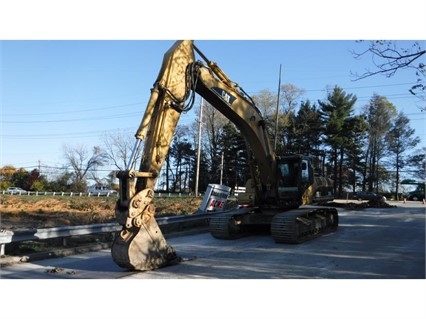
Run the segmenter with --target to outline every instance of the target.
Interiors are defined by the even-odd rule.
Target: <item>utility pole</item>
[[[220,185],[222,185],[223,176],[224,160],[224,152],[222,152],[221,157],[220,175]]]
[[[279,105],[280,95],[281,77],[281,63],[280,65],[279,74],[278,91],[277,99],[276,112],[276,118],[275,129],[274,146],[274,151],[276,151],[277,147],[277,143],[278,125],[278,117]]]
[[[198,196],[199,192],[198,188],[199,186],[199,173],[200,169],[201,151],[201,145],[202,125],[202,119],[203,103],[204,101],[202,97],[200,105],[200,110],[198,122],[198,141],[197,160],[196,176],[195,187],[195,196]]]

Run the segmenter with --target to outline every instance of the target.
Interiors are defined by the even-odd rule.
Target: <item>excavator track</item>
[[[285,243],[298,244],[337,230],[338,226],[338,211],[334,208],[318,208],[312,209],[308,208],[304,208],[276,214],[273,218],[271,225],[271,234],[276,243]]]
[[[211,217],[209,224],[209,229],[212,236],[217,239],[236,239],[243,236],[243,232],[241,227],[236,220],[232,216],[235,214],[219,214]]]

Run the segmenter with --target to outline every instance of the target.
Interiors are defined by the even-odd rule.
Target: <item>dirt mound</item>
[[[21,229],[84,225],[98,223],[106,223],[115,222],[115,206],[117,199],[116,197],[55,197],[33,196],[14,196],[4,195],[0,197],[0,229],[7,229],[14,230]],[[159,197],[154,199],[157,216],[164,216],[194,213],[201,204],[202,199],[193,197]]]
[[[68,197],[20,196],[0,195],[0,229],[16,231],[20,230],[83,225],[116,222],[115,215],[115,205],[118,197]],[[156,197],[153,202],[156,207],[156,216],[163,216],[195,213],[201,204],[202,199],[193,197]],[[12,256],[33,254],[45,256],[47,252],[55,250],[59,247],[63,250],[61,237],[45,240],[13,243],[6,246],[6,254]],[[91,245],[110,244],[112,240],[111,234],[102,234],[71,237],[67,239],[67,248]]]
[[[325,205],[327,206],[341,208],[355,210],[361,210],[367,208],[394,208],[398,206],[388,204],[386,201],[374,200],[370,200],[368,201],[360,202],[358,203],[354,202],[350,202],[344,203],[333,201],[334,202],[329,202]]]

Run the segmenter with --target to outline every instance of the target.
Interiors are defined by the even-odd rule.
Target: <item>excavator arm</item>
[[[111,250],[114,261],[121,267],[130,269],[145,270],[153,269],[180,261],[172,247],[167,244],[155,219],[155,208],[152,202],[154,194],[154,187],[168,151],[173,135],[181,114],[185,109],[191,84],[187,82],[188,65],[195,60],[191,42],[176,42],[165,54],[161,69],[152,89],[150,98],[140,125],[136,133],[136,142],[126,170],[118,172],[120,194],[115,211],[117,221],[124,227],[114,242]],[[140,151],[143,140],[144,143],[139,169],[136,169],[136,160]]]

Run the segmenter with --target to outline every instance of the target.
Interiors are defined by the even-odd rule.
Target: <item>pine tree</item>
[[[330,158],[333,168],[334,191],[338,191],[338,195],[341,196],[343,188],[343,168],[344,156],[346,151],[346,147],[348,127],[348,121],[353,111],[353,107],[356,101],[356,97],[352,94],[347,94],[342,88],[335,86],[332,92],[328,94],[326,102],[319,101],[321,118],[324,124],[324,131],[323,140],[330,148]]]

